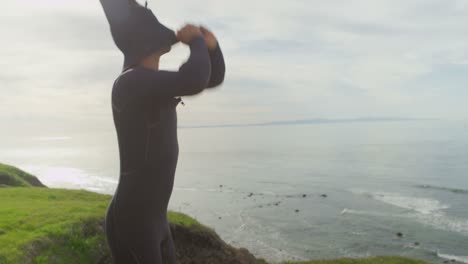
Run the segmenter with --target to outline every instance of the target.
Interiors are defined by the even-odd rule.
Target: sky
[[[183,98],[186,106],[178,105],[179,125],[188,126],[265,122],[323,118],[359,118],[368,117],[429,118],[459,120],[468,120],[468,73],[468,0],[330,0],[324,1],[302,0],[240,0],[234,1],[196,0],[149,0],[148,4],[162,23],[175,30],[187,22],[205,25],[215,33],[225,56],[227,69],[225,83],[215,90],[206,91],[196,96]],[[110,97],[113,81],[120,73],[123,57],[112,41],[108,25],[98,0],[64,1],[60,0],[3,1],[0,22],[1,39],[0,44],[0,122],[13,130],[41,131],[45,135],[71,130],[98,131],[113,129]],[[190,50],[182,44],[177,44],[171,53],[162,58],[161,69],[176,70],[187,58]]]

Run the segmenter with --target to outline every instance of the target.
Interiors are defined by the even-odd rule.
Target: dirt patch
[[[183,264],[196,264],[200,263],[211,264],[217,264],[221,263],[226,264],[244,264],[267,263],[267,262],[255,258],[247,249],[243,248],[237,249],[226,243],[215,233],[210,230],[193,230],[184,226],[171,224],[171,229],[174,239],[178,263]]]

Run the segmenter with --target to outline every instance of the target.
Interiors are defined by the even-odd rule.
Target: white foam
[[[117,180],[108,178],[100,177],[95,176],[94,178],[100,181],[113,184],[118,184],[119,181]]]
[[[177,191],[181,191],[200,192],[218,192],[229,193],[233,193],[236,191],[225,189],[227,188],[205,188],[205,189],[190,187],[174,187],[174,190]]]
[[[103,190],[101,188],[93,187],[87,187],[86,190],[92,191],[95,192],[99,192]]]
[[[409,210],[409,212],[401,213],[397,215],[390,215],[393,217],[403,217],[411,219],[440,230],[456,232],[457,233],[468,234],[468,219],[457,217],[447,215],[444,210],[450,208],[450,205],[445,204],[435,199],[420,197],[411,197],[395,193],[377,192],[372,192],[354,191],[352,192],[367,196],[378,201],[401,208]],[[379,212],[356,211],[345,209],[341,214],[361,214],[377,216],[381,216]]]
[[[199,189],[198,188],[194,188],[178,187],[174,187],[174,190],[179,191],[191,191],[196,192],[194,191],[199,191]]]
[[[82,170],[74,168],[64,167],[59,167],[37,166],[24,166],[23,168],[28,171],[34,174],[37,174],[40,180],[42,181],[47,185],[57,186],[66,185],[66,186],[71,185],[79,186],[90,185],[91,181],[90,177]]]
[[[78,189],[82,189],[99,192],[108,192],[114,188],[119,181],[113,179],[91,175],[85,171],[80,169],[67,167],[39,166],[29,165],[21,167],[23,169],[35,175],[47,186],[55,188]]]
[[[459,218],[446,215],[442,213],[431,216],[432,215],[417,215],[409,216],[424,224],[426,224],[440,230],[450,231],[467,235],[468,233],[468,219]]]
[[[72,139],[72,137],[66,136],[57,136],[55,137],[41,137],[35,138],[36,140],[41,141],[63,141]]]
[[[407,196],[403,196],[399,194],[379,192],[380,193],[376,193],[370,194],[373,198],[382,202],[396,206],[402,208],[415,211],[422,214],[431,214],[438,213],[442,210],[450,208],[450,205],[443,204],[439,201],[434,199],[429,198],[411,197]]]
[[[467,263],[468,264],[468,256],[458,256],[446,254],[437,253],[437,256],[444,259],[450,260],[454,260],[458,262],[465,263]]]
[[[384,213],[373,211],[367,211],[355,210],[346,208],[342,210],[341,215],[349,214],[360,215],[370,216],[383,217],[390,217],[388,216],[395,217],[399,217],[399,215],[393,214]]]

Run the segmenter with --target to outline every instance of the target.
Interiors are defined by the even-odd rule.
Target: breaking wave
[[[468,194],[468,190],[455,188],[451,188],[438,186],[426,185],[417,185],[414,187],[422,189],[427,189],[443,191],[450,192],[458,194]]]
[[[458,256],[446,254],[437,253],[437,256],[443,259],[444,259],[448,260],[453,261],[451,260],[463,263],[467,263],[468,264],[468,256]]]
[[[447,215],[445,209],[451,208],[449,205],[432,198],[414,197],[402,195],[397,193],[375,192],[354,192],[358,194],[364,195],[370,198],[399,208],[406,209],[407,211],[394,216],[402,217],[413,220],[440,230],[449,231],[468,235],[468,219],[464,218]],[[342,213],[361,214],[367,214],[377,216],[381,213],[375,212],[355,211],[347,209]]]

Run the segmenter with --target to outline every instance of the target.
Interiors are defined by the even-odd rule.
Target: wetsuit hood
[[[124,60],[123,71],[138,64],[144,58],[159,50],[170,47],[178,42],[175,32],[159,22],[159,21],[151,10],[138,4],[135,0],[100,0],[110,26],[111,32],[114,42],[124,55]]]

